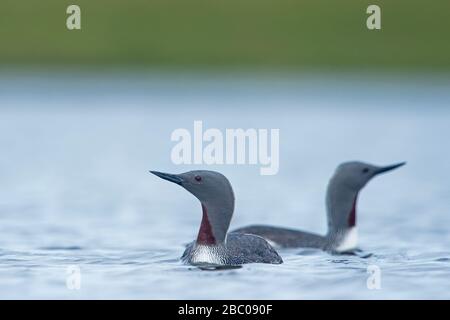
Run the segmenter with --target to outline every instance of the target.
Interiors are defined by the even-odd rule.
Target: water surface
[[[282,77],[153,74],[147,75],[125,74],[100,75],[84,74],[24,74],[4,73],[0,78],[0,263],[0,298],[52,298],[69,299],[94,298],[217,299],[385,299],[450,298],[450,185],[450,153],[447,140],[450,135],[450,82],[442,78],[412,77],[395,78],[325,75],[297,77]],[[381,165],[408,160],[408,166],[373,180],[359,196],[358,221],[361,249],[374,255],[365,259],[354,256],[333,256],[314,250],[280,250],[285,263],[281,265],[246,265],[238,270],[204,271],[179,263],[184,244],[195,238],[201,218],[201,208],[197,200],[181,188],[150,175],[148,169],[175,173],[202,168],[221,171],[231,180],[236,196],[236,209],[231,228],[253,223],[264,223],[294,227],[321,233],[326,231],[324,199],[327,182],[337,164],[347,160],[363,160]],[[280,128],[280,170],[276,176],[260,176],[258,165],[222,166],[174,165],[170,158],[172,131],[178,128],[192,129],[194,120],[202,120],[205,128]],[[78,266],[81,271],[81,290],[69,290],[66,285],[67,266]],[[381,271],[381,290],[369,290],[367,286],[367,266],[377,265]]]

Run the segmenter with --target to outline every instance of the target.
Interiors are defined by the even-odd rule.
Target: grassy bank
[[[331,0],[167,0],[42,0],[38,1],[12,0],[2,0],[0,4],[0,65],[48,65],[145,66],[198,68],[203,67],[239,68],[244,67],[285,69],[306,68],[336,68],[409,69],[450,70],[450,18],[450,0],[421,1],[415,0],[376,1],[356,0],[335,1]],[[82,11],[82,31],[68,31],[65,25],[66,15],[65,10],[69,4],[78,4]],[[371,3],[379,4],[382,9],[382,31],[369,31],[366,27],[366,8]]]

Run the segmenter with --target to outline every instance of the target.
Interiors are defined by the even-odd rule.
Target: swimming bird
[[[183,262],[194,265],[233,266],[249,263],[263,263],[278,264],[282,263],[282,259],[267,241],[261,237],[255,235],[239,234],[227,234],[234,210],[235,200],[231,184],[225,176],[215,171],[198,170],[179,174],[171,174],[154,171],[149,171],[161,178],[177,184],[181,186],[192,194],[200,201],[202,209],[202,219],[197,239],[189,244],[181,258]]]
[[[374,177],[378,175],[395,169],[403,166],[405,162],[382,167],[360,162],[346,162],[338,166],[329,182],[326,197],[326,203],[328,226],[328,231],[325,236],[293,229],[270,226],[258,225],[253,225],[235,230],[234,232],[258,235],[268,240],[271,244],[285,248],[316,248],[335,253],[341,253],[354,252],[357,248],[358,237],[356,223],[356,210],[358,194],[365,185]]]

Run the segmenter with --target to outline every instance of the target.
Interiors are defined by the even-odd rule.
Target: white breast
[[[190,260],[191,263],[202,263],[219,264],[223,264],[225,261],[224,248],[218,246],[214,246],[196,245],[192,253]]]
[[[343,252],[352,250],[357,248],[358,240],[358,236],[357,227],[351,227],[346,233],[343,237],[342,240],[335,250],[338,252]]]

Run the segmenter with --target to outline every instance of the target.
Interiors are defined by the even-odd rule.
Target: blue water
[[[444,77],[425,75],[403,77],[329,74],[289,76],[281,75],[153,74],[113,73],[109,74],[25,73],[2,72],[0,76],[0,263],[0,299],[28,298],[91,299],[101,298],[210,299],[387,299],[450,298],[450,151],[447,144],[450,133],[450,80]],[[378,164],[408,161],[407,166],[372,180],[360,195],[358,207],[358,223],[361,248],[373,256],[364,259],[356,256],[334,256],[315,250],[280,250],[285,263],[281,265],[250,264],[234,270],[204,271],[179,263],[184,244],[195,238],[201,218],[199,202],[184,190],[150,175],[149,169],[176,173],[199,168],[217,170],[229,177],[236,195],[236,209],[231,228],[253,223],[263,223],[294,227],[321,233],[326,231],[324,197],[327,182],[337,164],[348,160],[362,160]],[[174,165],[170,158],[172,131],[178,128],[192,129],[194,120],[202,120],[205,128],[280,128],[280,170],[276,176],[260,176],[258,165]],[[68,266],[77,266],[81,272],[80,290],[70,290],[66,284]],[[369,290],[367,266],[380,267],[380,290]]]

